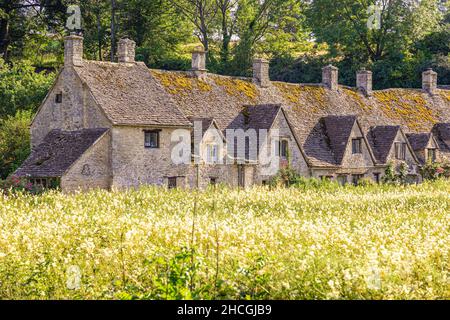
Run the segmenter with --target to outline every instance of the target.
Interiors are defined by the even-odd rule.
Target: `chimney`
[[[135,61],[135,47],[136,45],[134,41],[127,38],[123,38],[119,40],[118,47],[118,62],[121,63],[134,63]]]
[[[338,89],[338,68],[331,65],[328,65],[322,69],[322,84],[326,86],[330,89],[334,91]]]
[[[363,69],[357,72],[356,83],[357,88],[363,91],[367,96],[371,96],[372,94],[372,72],[367,70]]]
[[[422,86],[423,90],[424,90],[431,94],[434,94],[437,88],[437,73],[435,72],[430,68],[423,72],[422,75]]]
[[[201,77],[205,75],[207,71],[206,68],[206,52],[203,47],[204,46],[197,46],[192,53],[192,68],[191,70],[196,77]]]
[[[254,59],[253,62],[253,82],[263,88],[269,87],[270,83],[269,72],[269,63],[267,60],[263,59]]]
[[[65,37],[64,44],[64,67],[80,66],[84,65],[83,64],[83,37],[72,33],[70,35]]]

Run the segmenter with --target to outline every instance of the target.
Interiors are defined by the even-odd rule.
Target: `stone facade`
[[[290,167],[302,176],[333,179],[343,183],[353,183],[362,178],[380,179],[389,162],[397,167],[403,162],[407,163],[413,176],[417,176],[421,158],[426,159],[426,149],[436,148],[439,161],[443,154],[450,154],[450,95],[448,90],[437,87],[437,75],[431,69],[423,73],[423,89],[414,89],[373,91],[372,86],[372,72],[363,70],[357,74],[357,89],[338,85],[338,68],[331,66],[324,67],[322,84],[304,85],[271,82],[269,76],[269,63],[262,59],[255,59],[253,66],[254,78],[235,78],[207,74],[204,50],[197,50],[193,53],[192,70],[187,73],[149,70],[143,64],[134,61],[135,43],[128,39],[119,41],[119,64],[83,60],[83,37],[72,35],[66,38],[64,66],[34,119],[30,129],[33,152],[20,174],[32,178],[37,171],[40,178],[58,178],[64,190],[99,188],[126,188],[149,184],[161,186],[175,186],[183,188],[205,188],[211,184],[225,184],[235,187],[246,187],[256,184],[265,184],[276,172],[268,172],[267,164],[261,162],[259,156],[263,151],[257,145],[265,139],[260,130],[268,130],[268,144],[272,149],[281,145],[270,135],[277,130],[287,154],[278,160],[276,169]],[[47,151],[53,149],[51,143],[59,144],[56,128],[68,141],[64,152],[71,152],[70,137],[78,137],[88,130],[86,137],[104,136],[84,148],[78,140],[78,151],[83,150],[82,155],[72,154],[70,166],[60,167],[61,171],[49,170],[47,175],[39,168],[41,161],[50,161],[55,155]],[[182,129],[191,139],[196,135],[193,117],[198,117],[210,127],[202,129],[199,150],[200,161],[196,161],[195,155],[189,160],[178,164],[173,162],[172,153],[180,141],[172,141],[175,132]],[[432,127],[440,124],[439,144],[430,139],[431,143],[417,152],[408,144],[404,161],[395,158],[395,143],[409,143],[403,132],[431,132]],[[377,159],[374,147],[366,137],[371,128],[384,125],[401,127],[394,139],[383,145],[389,148],[387,159]],[[227,130],[238,130],[257,140],[255,144],[238,143],[236,152],[231,152]],[[146,131],[158,132],[159,147],[155,148],[146,147]],[[209,145],[217,144],[221,142],[216,163],[208,163]],[[361,140],[360,151],[354,152],[353,139]],[[400,109],[405,107],[409,110],[407,115]],[[50,134],[56,138],[45,140]],[[54,159],[64,159],[63,154]],[[237,160],[230,164],[229,159]]]
[[[65,67],[59,75],[55,83],[40,108],[31,125],[31,142],[32,148],[37,146],[52,129],[60,129],[66,131],[72,131],[90,128],[110,128],[111,124],[99,107],[88,88],[83,85],[73,68],[69,67]],[[61,95],[61,102],[57,102],[57,95]]]
[[[66,191],[87,190],[97,188],[109,189],[111,186],[112,175],[111,168],[111,135],[108,131],[100,140],[93,144],[69,169],[61,178],[61,188]]]

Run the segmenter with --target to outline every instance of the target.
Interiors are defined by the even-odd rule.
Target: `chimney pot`
[[[134,63],[135,61],[135,50],[136,44],[134,41],[127,38],[124,38],[119,40],[118,47],[118,62],[121,63]]]
[[[330,64],[322,69],[322,84],[326,86],[331,90],[336,91],[338,88],[338,68]]]
[[[366,95],[370,96],[372,93],[372,72],[367,70],[364,68],[357,73],[356,84],[357,88],[363,91]]]
[[[425,72],[422,73],[422,86],[423,90],[424,90],[431,94],[434,94],[437,89],[437,73],[433,71],[433,69],[432,68],[428,68]]]
[[[65,37],[64,42],[64,67],[80,66],[84,65],[83,64],[83,37],[74,33],[69,34],[71,35]]]
[[[263,88],[269,87],[270,85],[269,68],[269,61],[262,59],[258,58],[253,60],[253,82]]]

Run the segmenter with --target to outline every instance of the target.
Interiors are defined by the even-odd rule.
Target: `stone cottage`
[[[201,187],[219,183],[242,187],[266,183],[277,171],[267,170],[268,164],[261,161],[261,157],[267,150],[261,147],[264,140],[276,154],[276,168],[290,167],[305,177],[329,178],[343,183],[356,183],[363,177],[380,181],[389,162],[397,167],[402,163],[407,163],[411,181],[420,181],[419,167],[427,161],[448,160],[450,153],[450,89],[437,86],[437,73],[427,69],[423,74],[423,85],[421,89],[391,89],[376,91],[372,89],[372,72],[365,70],[358,72],[356,87],[346,87],[338,83],[338,68],[331,66],[324,67],[322,84],[296,84],[271,81],[269,77],[269,63],[262,59],[254,59],[252,78],[227,77],[208,73],[205,64],[205,52],[198,48],[192,54],[192,70],[187,72],[152,70],[135,60],[135,45],[132,40],[123,39],[118,43],[118,63],[91,61],[83,59],[83,37],[71,34],[65,40],[64,66],[38,111],[31,125],[32,154],[14,174],[45,186],[59,184],[66,191],[94,188],[124,188],[150,184],[172,187]],[[174,154],[183,138],[191,147],[187,161],[174,161]],[[240,132],[244,139],[238,144],[239,137],[227,134]]]

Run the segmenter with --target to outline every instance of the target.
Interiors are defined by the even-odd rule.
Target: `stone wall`
[[[85,128],[108,128],[112,125],[96,104],[89,90],[85,88],[72,67],[65,67],[58,77],[55,84],[48,94],[34,120],[31,126],[31,141],[32,147],[36,147],[52,129],[59,129],[69,131],[79,130]],[[56,94],[62,94],[62,102],[57,104],[56,100]]]
[[[190,169],[191,165],[181,164],[178,165],[173,163],[171,157],[172,148],[176,143],[171,142],[171,135],[175,129],[171,128],[150,128],[122,126],[112,127],[112,163],[113,181],[112,186],[118,188],[135,187],[144,184],[150,184],[166,186],[169,177],[177,177],[184,178],[189,177]],[[160,129],[160,148],[155,149],[145,148],[144,144],[145,140],[145,135],[144,130],[152,130],[155,129]]]
[[[360,130],[359,126],[355,123],[351,133],[349,139],[344,155],[342,163],[342,167],[352,169],[361,169],[370,168],[374,166],[374,162],[370,154],[369,147],[365,142],[363,139],[362,146],[362,154],[352,154],[352,139],[359,138],[363,138],[364,136],[363,132]]]
[[[111,160],[110,156],[111,136],[110,132],[107,132],[90,148],[82,155],[61,179],[61,187],[63,191],[68,192],[79,190],[85,190],[97,188],[109,189],[111,184]]]
[[[298,145],[286,119],[282,111],[277,116],[273,124],[272,129],[276,129],[279,130],[280,139],[284,139],[288,141],[288,146],[289,154],[288,159],[284,160],[280,158],[277,166],[281,169],[289,166],[291,168],[295,171],[302,176],[309,177],[310,173],[308,166],[304,157]],[[254,175],[253,179],[256,184],[261,184],[265,181],[270,180],[277,173],[270,175],[266,174],[268,166],[266,165],[258,165],[254,171]],[[267,146],[272,146],[274,142],[271,138]]]

